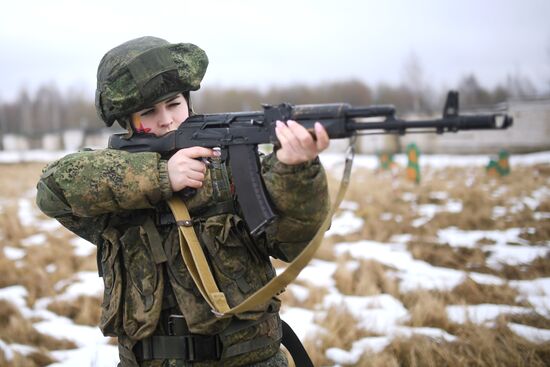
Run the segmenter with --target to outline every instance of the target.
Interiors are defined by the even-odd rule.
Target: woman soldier
[[[204,250],[218,287],[226,296],[231,307],[240,303],[275,276],[269,256],[291,262],[314,236],[329,209],[325,174],[317,156],[329,143],[327,133],[319,123],[315,128],[315,139],[300,125],[293,121],[277,123],[276,132],[281,147],[262,160],[261,175],[279,217],[259,236],[251,236],[241,217],[237,202],[232,199],[223,205],[213,199],[211,180],[205,160],[217,157],[219,153],[212,149],[201,147],[182,148],[166,161],[157,153],[132,153],[110,149],[73,153],[47,166],[38,183],[37,204],[44,213],[56,219],[68,229],[97,246],[98,269],[105,282],[100,327],[104,335],[118,337],[120,366],[287,366],[287,359],[280,350],[281,322],[279,315],[280,302],[276,297],[250,311],[228,318],[217,318],[201,295],[182,259],[177,226],[165,200],[180,194],[191,214],[196,232]],[[99,115],[108,127],[116,121],[131,135],[149,133],[159,136],[176,129],[191,114],[190,91],[198,90],[209,61],[204,51],[192,44],[172,44],[160,38],[144,37],[126,42],[107,52],[99,64],[97,77],[96,106]]]

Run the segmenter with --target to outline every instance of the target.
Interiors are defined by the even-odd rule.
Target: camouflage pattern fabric
[[[275,355],[264,361],[259,362],[246,365],[252,367],[284,367],[288,365],[288,362],[283,352],[278,351]],[[181,367],[200,366],[197,364],[191,364],[187,362],[180,360],[168,359],[170,360],[158,360],[148,361],[141,364],[142,367]],[[230,367],[230,365],[224,364],[220,364],[220,366],[225,366]]]
[[[165,40],[154,37],[141,37],[124,43],[114,48],[105,54],[98,67],[96,95],[95,103],[97,112],[108,127],[116,120],[125,128],[125,116],[177,93],[198,90],[208,65],[208,59],[206,53],[198,46],[188,43],[171,44]]]
[[[79,152],[67,156],[45,168],[37,187],[37,203],[43,212],[52,217],[79,236],[97,245],[100,269],[105,284],[100,327],[104,334],[118,337],[121,362],[122,366],[138,366],[132,349],[137,341],[160,331],[159,324],[165,286],[172,290],[179,310],[184,316],[189,331],[198,334],[214,335],[224,331],[232,320],[214,318],[208,305],[202,298],[183,262],[176,225],[156,225],[159,214],[169,212],[164,200],[171,196],[166,164],[157,153],[130,153],[113,150]],[[262,160],[262,175],[270,196],[276,207],[278,218],[261,237],[254,238],[250,236],[241,217],[235,213],[222,214],[196,220],[195,228],[211,264],[212,271],[220,289],[225,293],[230,306],[235,306],[269,281],[275,274],[269,256],[288,261],[293,260],[313,236],[328,212],[328,197],[325,173],[318,160],[297,166],[287,166],[278,161],[274,154]],[[262,337],[274,340],[270,346],[219,362],[203,362],[194,366],[234,366],[255,365],[259,366],[286,365],[278,355],[279,343],[277,332],[281,322],[276,318],[234,334],[227,341],[229,345]],[[191,212],[213,203],[212,184],[208,179],[193,197],[183,199]],[[281,302],[274,297],[270,302],[237,317],[243,320],[258,320],[267,312],[277,315]],[[163,365],[186,365],[181,362],[165,361]]]

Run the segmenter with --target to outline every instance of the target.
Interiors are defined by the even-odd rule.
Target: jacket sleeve
[[[87,226],[97,227],[108,214],[130,210],[150,208],[160,201],[168,198],[172,195],[165,161],[156,153],[131,153],[114,150],[100,150],[79,152],[67,156],[46,167],[37,185],[37,205],[47,215],[57,219],[68,228],[79,235],[95,243],[92,234],[83,233]]]
[[[292,261],[313,238],[329,211],[329,196],[325,172],[318,158],[310,162],[294,166],[290,166],[278,161],[275,154],[271,154],[262,161],[262,175],[268,192],[277,211],[278,218],[267,230],[270,255],[277,257],[284,261]]]

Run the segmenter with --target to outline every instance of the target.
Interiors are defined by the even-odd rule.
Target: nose
[[[173,124],[173,120],[172,116],[166,108],[163,108],[159,110],[158,126],[162,128],[166,128]]]

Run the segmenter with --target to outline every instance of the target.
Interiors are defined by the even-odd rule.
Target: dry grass
[[[550,320],[541,315],[535,312],[525,314],[512,314],[504,316],[505,319],[512,322],[529,326],[542,329],[550,329]]]
[[[394,339],[391,343],[378,358],[375,365],[367,353],[356,366],[383,366],[378,362],[382,361],[392,365],[407,367],[437,367],[441,366],[458,367],[483,367],[487,366],[520,367],[540,367],[547,366],[550,359],[550,344],[533,344],[512,333],[506,326],[505,322],[499,322],[495,328],[487,328],[475,325],[467,325],[456,331],[459,339],[453,343],[438,341],[424,337],[418,336],[408,339]]]
[[[308,292],[307,298],[303,300],[298,297],[291,291],[286,291],[279,296],[285,307],[297,307],[314,310],[316,306],[320,304],[328,292],[327,289],[297,280],[293,284],[307,288]]]
[[[448,245],[417,240],[411,241],[407,244],[409,250],[415,259],[424,261],[434,266],[444,267],[467,271],[471,271],[490,274],[498,276],[508,280],[523,280],[541,278],[550,276],[550,253],[543,257],[537,257],[531,262],[526,264],[516,265],[501,264],[499,270],[486,265],[487,253],[477,247],[470,248],[462,247],[452,247]],[[483,238],[478,244],[491,244],[492,241]]]
[[[94,254],[84,258],[75,256],[73,252],[74,247],[69,244],[70,236],[63,230],[64,238],[53,238],[49,234],[45,243],[39,247],[27,248],[20,246],[15,247],[24,250],[26,254],[24,258],[18,262],[14,262],[6,258],[3,251],[0,252],[0,287],[4,287],[17,284],[25,287],[28,292],[28,303],[32,306],[37,298],[53,296],[57,293],[55,289],[55,284],[61,280],[68,279],[77,272],[86,270],[93,271],[97,268]],[[55,270],[51,272],[47,271],[48,265],[55,265]],[[4,247],[0,245],[0,251]],[[4,225],[0,221],[0,226]]]
[[[527,305],[525,303],[517,301],[519,294],[517,290],[510,287],[506,284],[500,285],[495,285],[481,284],[477,283],[468,277],[464,282],[454,288],[451,292],[447,293],[450,296],[446,299],[447,303],[456,304],[464,303],[469,304],[503,304],[525,306]]]
[[[377,336],[363,328],[358,327],[358,321],[343,304],[340,306],[333,306],[328,309],[320,319],[316,320],[316,324],[325,329],[313,337],[306,338],[304,345],[308,352],[315,366],[327,365],[328,361],[324,355],[324,351],[329,348],[336,348],[347,349],[351,348],[353,342],[359,339],[369,336]]]
[[[50,365],[53,363],[58,362],[50,356],[48,352],[44,350],[40,350],[33,352],[28,355],[22,355],[16,352],[8,361],[7,357],[1,349],[0,352],[0,366],[7,367],[41,367]]]
[[[550,165],[540,165],[533,167],[516,167],[509,176],[501,178],[488,177],[481,167],[460,168],[453,167],[443,170],[423,169],[421,185],[416,185],[406,180],[400,171],[397,176],[356,168],[346,199],[359,204],[355,214],[363,219],[365,224],[356,234],[326,237],[315,258],[337,262],[337,269],[333,277],[337,288],[342,294],[363,296],[390,294],[401,300],[410,313],[409,326],[440,328],[456,336],[458,341],[450,343],[417,336],[409,339],[396,339],[381,353],[363,355],[356,366],[550,366],[550,346],[546,344],[532,344],[512,333],[505,324],[512,322],[550,330],[550,320],[538,314],[502,316],[494,329],[470,324],[460,325],[450,322],[445,311],[446,305],[487,303],[529,306],[519,300],[517,291],[505,284],[499,286],[479,284],[469,279],[448,292],[422,291],[400,294],[396,279],[387,274],[392,271],[378,262],[334,255],[333,246],[339,242],[349,242],[365,239],[386,242],[395,234],[410,233],[415,237],[407,246],[414,257],[436,266],[491,274],[506,279],[532,279],[550,276],[550,255],[520,266],[503,265],[500,269],[492,269],[486,265],[487,254],[480,247],[492,241],[483,238],[474,248],[454,248],[445,244],[435,243],[438,229],[452,226],[467,230],[501,230],[514,227],[531,228],[520,236],[535,246],[546,246],[550,235],[550,221],[535,219],[534,212],[550,212],[550,199],[541,200],[537,208],[521,205],[522,200],[541,188],[550,186]],[[96,269],[94,254],[84,258],[74,256],[71,241],[73,235],[63,230],[45,233],[32,226],[22,226],[18,217],[18,199],[23,197],[27,199],[38,178],[43,164],[1,165],[0,185],[3,189],[0,200],[0,288],[16,284],[24,286],[28,291],[27,303],[31,307],[38,298],[53,296],[59,292],[54,286],[60,281],[70,279],[76,272]],[[349,349],[354,341],[374,334],[357,326],[358,322],[344,306],[321,311],[323,298],[328,292],[322,287],[298,281],[294,283],[307,288],[310,295],[303,301],[290,291],[281,294],[285,307],[300,307],[322,312],[316,322],[325,331],[307,339],[305,344],[316,365],[333,365],[324,354],[329,347]],[[0,301],[0,341],[36,346],[37,351],[29,356],[16,355],[10,363],[0,350],[0,366],[43,366],[52,363],[51,350],[74,348],[74,343],[40,334],[32,325],[33,320],[26,320],[10,302]],[[70,302],[55,302],[49,305],[49,310],[84,325],[98,325],[100,299],[93,297],[82,297]],[[443,206],[449,200],[462,202],[462,209],[460,213],[440,212],[420,228],[412,225],[417,216],[414,209],[426,204]],[[46,234],[45,244],[34,247],[23,247],[22,240],[37,233]],[[25,251],[25,257],[17,261],[6,259],[3,249],[6,245]],[[505,208],[505,214],[495,219],[493,211],[494,206]],[[330,177],[330,189],[333,194],[338,182]],[[287,266],[274,261],[276,267]],[[110,338],[109,343],[116,344],[116,339]],[[54,264],[53,270],[45,271]]]
[[[340,257],[337,261],[337,268],[333,276],[336,286],[341,293],[345,295],[368,296],[384,293],[394,295],[398,295],[398,285],[397,280],[389,277],[386,273],[387,267],[376,261],[361,259],[355,262],[351,262],[351,257],[347,254]]]
[[[408,324],[415,327],[434,327],[442,329],[454,334],[458,326],[452,323],[448,320],[445,308],[447,305],[466,304],[470,305],[485,304],[501,304],[519,306],[529,306],[524,302],[518,301],[518,291],[506,285],[488,285],[476,283],[473,279],[468,278],[449,292],[423,290],[401,294],[400,299],[404,305],[410,312],[411,318]]]
[[[48,305],[48,310],[71,319],[77,324],[93,326],[98,326],[100,321],[101,299],[98,297],[80,296],[71,301],[54,301]]]
[[[14,305],[7,301],[0,300],[0,339],[8,343],[16,343],[35,346],[44,350],[71,349],[77,347],[74,343],[68,340],[60,340],[39,332],[33,327],[31,322],[27,319],[18,311]]]
[[[62,279],[69,279],[76,271],[95,268],[95,259],[92,267],[90,260],[76,257],[73,253],[73,247],[68,243],[72,236],[64,230],[53,233],[43,233],[46,237],[45,243],[40,246],[24,247],[23,239],[40,232],[32,226],[23,226],[19,219],[19,200],[24,197],[28,200],[34,200],[28,195],[35,185],[44,164],[23,163],[15,165],[1,165],[0,185],[2,192],[0,211],[0,235],[2,239],[0,243],[0,288],[16,285],[24,286],[28,292],[27,300],[28,306],[32,306],[37,298],[56,295],[55,284]],[[41,320],[31,320],[24,317],[12,303],[0,299],[0,340],[9,344],[13,343],[31,346],[37,349],[26,356],[15,352],[10,360],[0,350],[0,366],[46,366],[56,361],[48,351],[77,348],[73,341],[55,338],[37,331],[32,323]],[[8,246],[24,252],[24,257],[16,261],[6,258],[4,248]],[[55,265],[56,270],[50,273],[46,271],[48,265]]]
[[[43,163],[16,163],[14,164],[1,164],[2,175],[0,175],[0,187],[2,187],[2,196],[6,198],[16,198],[21,196],[21,193],[26,191],[35,187],[41,174],[42,168],[46,165]]]
[[[415,327],[430,327],[439,328],[451,332],[453,329],[452,324],[447,317],[446,308],[447,303],[444,296],[438,292],[420,291],[416,292],[408,293],[402,297],[403,304],[407,307],[410,313],[410,318],[409,325]]]
[[[408,243],[408,249],[415,259],[423,260],[434,266],[452,268],[458,270],[492,272],[485,266],[486,254],[478,248],[452,247],[448,245],[443,245],[436,243],[432,243],[424,241],[412,241]]]

